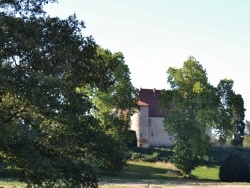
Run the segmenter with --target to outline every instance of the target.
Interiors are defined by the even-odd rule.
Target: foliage
[[[121,108],[130,111],[135,105],[133,99],[136,91],[130,83],[128,68],[125,64],[121,53],[113,54],[100,48],[91,37],[84,37],[81,30],[85,27],[83,22],[78,20],[75,14],[64,20],[56,17],[48,17],[43,10],[43,5],[56,0],[5,0],[0,2],[0,114],[0,158],[8,161],[19,175],[21,180],[27,183],[29,187],[35,186],[44,187],[97,187],[98,178],[104,173],[118,171],[124,166],[127,157],[126,152],[125,137],[119,131],[127,127],[127,123],[123,117],[111,115],[110,111],[106,111],[106,119],[100,118],[104,113],[99,106],[106,100],[100,100],[99,104],[95,103],[87,91],[97,91],[107,96],[112,92],[115,103],[110,105],[110,109],[118,103],[117,110]],[[100,112],[98,117],[95,112],[97,108]],[[124,83],[121,77],[126,76]],[[124,106],[121,105],[126,102]]]
[[[219,136],[219,140],[221,144],[224,144],[227,140],[231,142],[232,145],[237,146],[241,146],[243,145],[245,124],[244,121],[245,112],[244,105],[244,101],[241,95],[235,93],[232,88],[233,88],[233,80],[223,79],[225,80],[221,80],[217,87],[217,95],[218,95],[220,99],[219,114],[219,123],[215,127],[217,130],[217,135]]]
[[[155,152],[155,153],[149,155],[145,154],[138,153],[134,152],[132,152],[130,158],[130,160],[134,161],[138,161],[151,162],[155,162],[159,161],[159,153]]]
[[[172,148],[165,147],[163,148],[149,147],[151,148],[143,148],[133,147],[135,148],[130,148],[130,156],[129,160],[134,161],[154,162],[172,162],[172,158],[173,154]]]
[[[167,116],[164,121],[166,131],[175,135],[174,152],[174,156],[176,165],[187,174],[190,174],[191,170],[195,168],[206,154],[210,147],[210,139],[207,133],[211,128],[216,129],[220,142],[224,144],[227,140],[231,140],[231,144],[237,146],[243,144],[244,136],[244,131],[245,125],[243,121],[244,119],[244,102],[241,95],[235,93],[232,89],[234,81],[225,79],[221,80],[217,88],[211,85],[208,81],[206,71],[198,61],[193,57],[189,57],[184,63],[182,68],[177,69],[170,67],[167,72],[168,76],[168,82],[171,86],[171,90],[166,90],[161,93],[160,100],[161,109],[166,112]]]
[[[167,115],[164,121],[166,131],[175,135],[174,152],[175,163],[177,167],[187,174],[190,174],[193,169],[198,165],[200,160],[205,156],[210,146],[209,137],[206,132],[214,123],[214,116],[216,115],[218,103],[218,99],[215,94],[215,89],[207,82],[206,72],[198,61],[195,58],[191,57],[183,63],[183,68],[178,69],[170,67],[167,72],[168,74],[168,82],[171,86],[171,90],[163,91],[160,97],[161,108],[166,111]]]
[[[219,177],[221,181],[230,182],[248,182],[250,179],[250,173],[249,166],[245,159],[240,156],[241,155],[235,154],[231,154],[226,158],[224,162],[220,167],[219,173]]]
[[[245,128],[244,137],[243,146],[249,147],[250,145],[250,121],[246,120],[245,123]]]
[[[246,120],[246,124],[245,127],[246,125],[245,133],[248,135],[250,135],[250,121]]]
[[[101,88],[96,88],[91,87],[83,88],[83,91],[87,91],[88,95],[92,100],[92,102],[95,106],[92,111],[92,112],[96,119],[98,119],[108,134],[115,136],[117,144],[118,143],[125,148],[122,149],[125,150],[129,141],[130,137],[129,125],[130,117],[133,113],[137,106],[136,102],[138,90],[132,86],[130,78],[130,72],[128,66],[125,64],[123,54],[120,52],[112,54],[109,50],[105,50],[98,46],[97,51],[97,64],[102,64],[104,61],[109,66],[113,67],[113,72],[106,73],[107,67],[102,74],[109,74],[112,79],[115,82],[104,90]]]

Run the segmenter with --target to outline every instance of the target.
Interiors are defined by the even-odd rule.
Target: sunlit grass
[[[213,180],[218,181],[219,179],[219,167],[217,166],[210,167],[204,166],[200,166],[198,167],[194,170],[192,171],[192,175],[195,176],[196,179],[211,180]]]
[[[126,166],[123,170],[123,171],[115,175],[106,177],[105,176],[104,181],[109,182],[139,182],[148,182],[165,181],[168,179],[167,172],[169,170],[174,170],[176,169],[174,165],[170,163],[156,162],[157,163],[134,161],[128,161]]]
[[[0,187],[9,188],[24,188],[25,186],[25,184],[17,181],[11,180],[4,180],[6,181],[2,180],[0,182]]]
[[[217,184],[219,180],[218,174],[219,172],[219,166],[208,167],[204,166],[198,167],[191,172],[194,178],[190,179],[184,177],[178,176],[175,177],[166,175],[168,170],[179,170],[171,163],[157,162],[153,163],[149,162],[133,161],[129,161],[123,171],[117,175],[111,176],[104,178],[104,180],[101,184],[101,188],[115,188],[138,187],[149,187],[159,187],[163,188],[168,187],[176,187],[184,185],[189,185],[206,183],[205,184],[206,187],[209,183],[213,185]]]

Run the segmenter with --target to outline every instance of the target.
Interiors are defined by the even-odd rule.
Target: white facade
[[[158,98],[160,94],[160,90],[150,89],[141,89],[140,92],[140,99],[138,102],[138,106],[139,104],[140,108],[136,113],[131,116],[131,130],[134,130],[136,132],[137,142],[137,146],[146,148],[152,146],[172,146],[174,141],[174,135],[168,134],[165,130],[163,122],[165,118],[165,114],[160,111],[159,107]],[[211,138],[211,129],[209,129],[206,131],[210,138]]]
[[[169,146],[173,145],[174,136],[172,135],[167,134],[163,125],[163,123],[164,117],[150,117],[149,114],[149,107],[147,106],[141,106],[139,111],[132,116],[131,119],[131,130],[137,131],[136,132],[137,142],[137,146],[146,148],[150,146]]]

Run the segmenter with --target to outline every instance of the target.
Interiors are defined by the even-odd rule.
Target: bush
[[[220,167],[219,173],[219,177],[221,181],[228,182],[248,182],[250,179],[250,173],[248,164],[246,160],[239,155],[237,154],[230,154],[225,160]]]
[[[159,157],[158,158],[159,154],[160,153],[155,152],[152,154],[148,154],[150,155],[140,153],[132,152],[130,154],[130,160],[135,161],[151,162],[155,162],[158,161]]]

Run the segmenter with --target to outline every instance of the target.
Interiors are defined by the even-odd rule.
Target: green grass
[[[24,188],[25,186],[25,184],[17,181],[9,180],[1,180],[0,183],[0,187],[7,188]]]
[[[168,180],[173,180],[180,179],[180,177],[170,177],[170,179],[167,175],[167,170],[171,170],[176,169],[171,163],[167,163],[155,162],[157,163],[144,162],[136,161],[138,162],[132,161],[128,161],[127,165],[124,169],[123,171],[118,174],[110,176],[104,178],[104,182],[110,182],[114,183],[125,182],[144,182],[149,183],[160,182]]]
[[[171,163],[172,159],[172,148],[137,148],[132,152],[134,157],[134,161],[129,161],[122,172],[105,177],[100,181],[101,186],[104,182],[105,184],[104,188],[107,184],[120,184],[117,186],[114,187],[118,188],[125,188],[124,185],[120,185],[121,184],[132,183],[140,183],[146,185],[157,185],[159,187],[163,187],[167,185],[187,185],[199,183],[205,183],[220,184],[218,175],[219,171],[219,166],[230,153],[239,153],[250,163],[250,149],[242,147],[243,148],[237,147],[226,148],[220,147],[213,147],[210,152],[210,156],[208,161],[205,161],[204,166],[200,166],[192,171],[193,179],[189,179],[179,176],[168,176],[167,173],[168,170],[176,170],[175,166]],[[5,188],[17,188],[22,187],[22,184],[17,182],[0,181],[0,187],[2,186]],[[10,175],[6,169],[2,168],[2,172],[0,169],[0,175],[2,180],[7,180]],[[164,162],[145,162],[149,160],[153,161],[155,160],[166,161]],[[153,155],[158,152],[157,156]],[[114,188],[113,186],[110,187]]]
[[[218,174],[219,170],[218,166],[209,167],[203,166],[198,167],[191,172],[194,177],[195,178],[189,179],[182,176],[171,176],[167,175],[167,170],[177,170],[175,166],[171,163],[157,162],[156,163],[137,161],[128,161],[127,165],[121,173],[111,176],[106,177],[100,182],[101,188],[116,188],[139,187],[143,187],[158,188],[173,187],[177,187],[185,185],[196,185],[200,184],[205,186],[219,184],[219,179]]]
[[[219,167],[217,166],[210,167],[204,166],[201,166],[197,167],[194,171],[193,169],[192,174],[196,179],[203,180],[208,180],[219,181]]]
[[[205,167],[207,166],[198,167],[194,170],[192,171],[193,179],[188,179],[182,176],[175,176],[171,175],[171,176],[167,175],[167,171],[170,170],[179,170],[171,163],[157,162],[155,163],[135,161],[128,161],[127,165],[121,173],[114,175],[105,177],[102,182],[115,183],[133,182],[142,183],[172,183],[176,184],[177,183],[188,182],[199,181],[197,182],[208,181],[212,182],[215,181],[219,181],[219,179],[218,174],[219,170],[218,166],[212,167]]]

